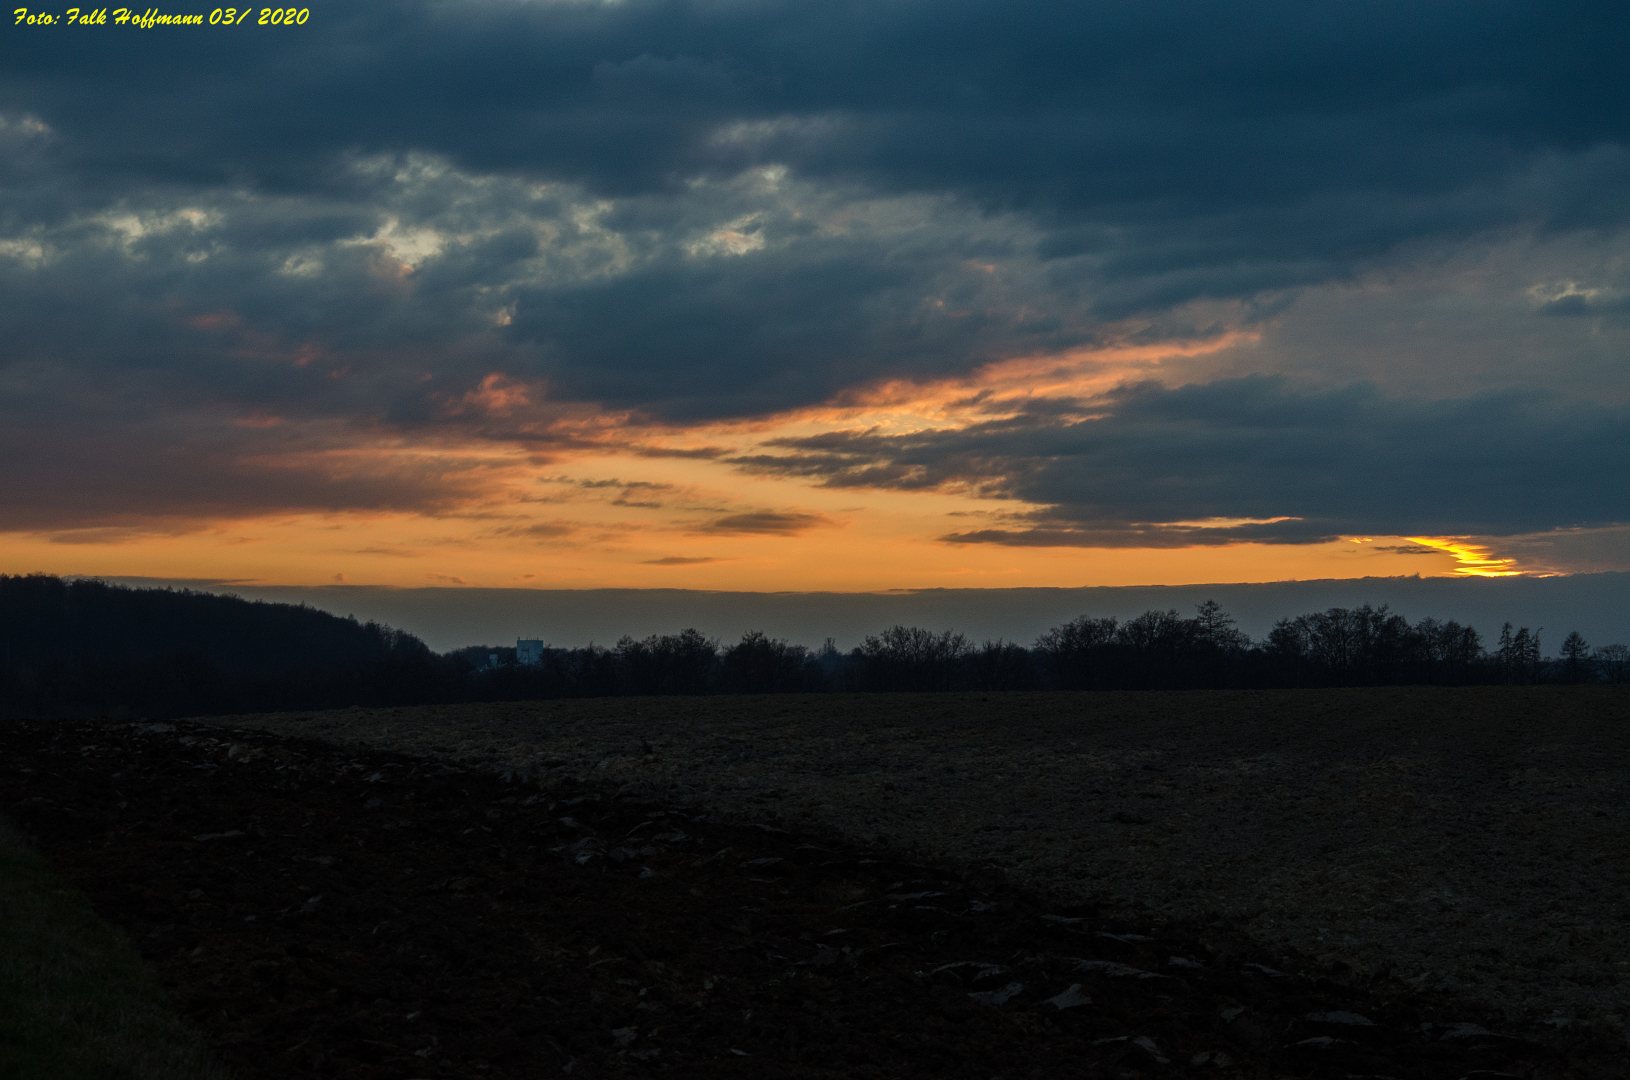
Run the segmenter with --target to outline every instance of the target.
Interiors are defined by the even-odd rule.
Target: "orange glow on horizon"
[[[494,545],[468,533],[424,534],[413,520],[292,519],[274,523],[253,521],[253,535],[230,527],[182,536],[151,534],[110,535],[67,545],[31,537],[8,542],[5,572],[223,580],[258,585],[318,585],[336,582],[402,588],[463,585],[496,588],[682,588],[719,591],[881,592],[900,589],[1169,585],[1404,576],[1422,571],[1418,560],[1354,557],[1339,544],[1284,546],[1246,545],[1165,549],[956,548],[930,541],[836,529],[798,536],[702,541],[678,536],[668,545],[635,529],[601,532],[588,543]]]
[[[892,435],[955,430],[1018,415],[1033,401],[1091,401],[1130,381],[1156,378],[1163,360],[1204,355],[1239,344],[1246,335],[1225,334],[1203,340],[1102,348],[995,362],[964,377],[874,384],[817,406],[762,417],[691,425],[661,424],[583,404],[550,401],[546,385],[491,372],[473,390],[445,402],[449,414],[478,420],[473,434],[362,432],[257,413],[228,421],[240,430],[290,433],[236,459],[251,490],[257,476],[275,476],[282,490],[340,491],[329,502],[351,508],[178,515],[146,521],[124,519],[6,534],[2,571],[229,580],[247,584],[574,588],[689,588],[713,590],[866,592],[893,589],[1180,584],[1425,575],[1511,577],[1524,572],[1464,538],[1350,538],[1315,544],[1232,543],[1173,548],[1100,548],[941,541],[943,535],[1002,532],[1027,523],[1039,506],[992,496],[960,480],[935,487],[823,486],[821,477],[747,469],[730,459],[784,456],[782,441],[840,432]],[[1288,520],[1274,517],[1172,523],[1193,528]]]

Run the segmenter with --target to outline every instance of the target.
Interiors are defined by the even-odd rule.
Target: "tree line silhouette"
[[[46,575],[0,576],[0,717],[90,715],[165,717],[442,700],[455,684],[446,680],[447,663],[410,633],[329,614],[307,606],[260,602],[185,590],[122,587],[92,580],[67,581]]]
[[[1630,682],[1630,650],[1618,644],[1593,649],[1576,631],[1566,636],[1555,658],[1544,657],[1539,631],[1505,624],[1491,649],[1473,627],[1427,617],[1413,624],[1384,605],[1334,609],[1280,620],[1261,641],[1251,640],[1213,600],[1187,618],[1174,611],[1150,611],[1131,619],[1083,616],[1051,629],[1029,646],[1000,640],[976,643],[961,633],[895,625],[844,653],[831,642],[813,650],[753,631],[727,646],[693,629],[639,640],[626,636],[611,647],[546,648],[537,664],[516,664],[514,648],[475,646],[437,655],[411,633],[310,608],[181,590],[128,588],[92,580],[0,575],[0,717],[97,715],[160,717],[343,707],[663,694],[1181,689]]]

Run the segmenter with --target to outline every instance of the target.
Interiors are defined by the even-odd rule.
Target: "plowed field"
[[[618,699],[246,718],[229,723],[547,775],[578,775],[621,790],[901,847],[924,859],[967,868],[998,867],[1054,904],[1092,903],[1118,916],[1228,922],[1263,945],[1500,1014],[1529,1027],[1568,1030],[1582,1024],[1622,1043],[1630,1013],[1630,694],[1615,686],[1205,693],[880,695],[747,698]]]
[[[823,831],[800,831],[683,801],[651,799],[617,777],[578,776],[551,759],[527,773],[218,726],[100,722],[0,725],[0,803],[60,870],[138,943],[189,1021],[209,1035],[225,1063],[241,1078],[634,1076],[721,1077],[1080,1077],[1182,1074],[1263,1077],[1620,1076],[1621,1048],[1585,1029],[1519,1033],[1499,1027],[1503,1018],[1253,943],[1224,921],[1117,920],[1086,904],[1058,905],[993,870],[961,870]]]

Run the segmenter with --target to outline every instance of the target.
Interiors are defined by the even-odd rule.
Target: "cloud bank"
[[[713,466],[717,485],[769,477],[826,488],[958,493],[984,502],[984,519],[922,524],[923,536],[970,548],[1298,544],[1347,535],[1519,535],[1630,522],[1622,476],[1630,451],[1630,104],[1621,71],[1630,13],[1609,3],[1550,10],[1509,3],[1253,4],[617,2],[346,3],[278,31],[10,33],[0,50],[0,529],[95,537],[275,514],[469,515],[535,498],[522,476],[590,452]],[[646,488],[618,505],[674,514],[673,530],[774,540],[843,532],[833,512],[729,489],[717,498]],[[1002,403],[978,399],[979,374],[1020,360],[1164,348],[1169,359]],[[958,422],[892,427],[841,410],[887,387],[966,385]],[[552,518],[511,527],[561,537],[582,529]]]

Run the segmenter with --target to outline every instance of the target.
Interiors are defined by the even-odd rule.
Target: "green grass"
[[[0,1077],[57,1080],[225,1080],[225,1073],[210,1064],[203,1040],[176,1017],[152,973],[146,969],[131,942],[97,916],[84,896],[69,887],[0,819]]]

